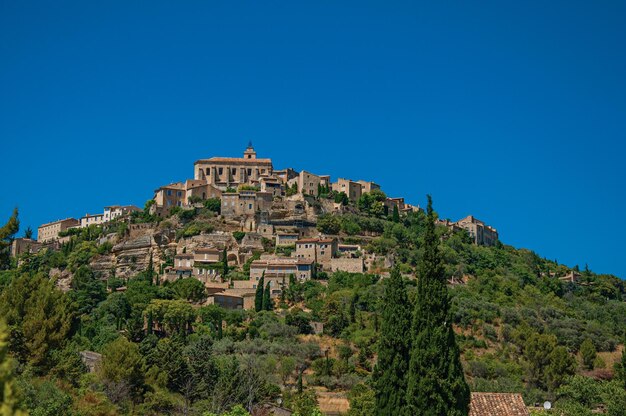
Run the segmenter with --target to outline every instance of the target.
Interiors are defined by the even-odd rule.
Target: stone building
[[[300,173],[297,180],[298,187],[298,191],[304,195],[319,196],[319,187],[322,182],[322,180],[320,176],[311,173],[303,170]]]
[[[292,180],[298,178],[299,174],[293,169],[291,168],[285,168],[287,169],[278,170],[274,170],[274,175],[278,178],[283,182],[283,184],[291,183]]]
[[[295,246],[298,239],[299,239],[299,234],[297,233],[285,232],[277,232],[276,235],[276,245],[277,247],[282,246]]]
[[[471,215],[470,215],[452,224],[458,227],[467,230],[474,243],[478,245],[492,246],[495,245],[498,240],[498,234],[497,230],[487,225],[482,221],[477,219]]]
[[[11,247],[10,252],[12,257],[18,257],[25,253],[36,253],[42,248],[43,244],[34,240],[26,238],[15,238],[11,243]]]
[[[83,217],[80,218],[80,227],[82,228],[87,227],[91,225],[97,225],[109,222],[117,218],[129,215],[133,212],[138,212],[142,210],[135,206],[131,205],[123,206],[115,205],[104,207],[103,214],[87,214]]]
[[[381,189],[380,185],[376,184],[375,182],[360,180],[356,181],[361,185],[361,192],[364,193],[369,193],[373,191],[374,190],[379,190]]]
[[[296,250],[295,255],[297,258],[310,260],[321,265],[324,269],[331,270],[331,259],[336,256],[337,250],[337,239],[301,239],[296,241]]]
[[[338,178],[336,182],[332,184],[332,190],[338,193],[342,192],[346,194],[351,201],[357,201],[361,196],[363,192],[361,183],[357,182],[347,179],[342,178]]]
[[[44,242],[52,240],[55,240],[59,238],[59,233],[68,229],[78,227],[81,222],[73,218],[69,218],[60,220],[40,225],[38,228],[37,242]]]
[[[257,158],[257,154],[251,144],[250,144],[244,153],[242,158],[213,157],[209,159],[203,159],[199,160],[194,163],[194,178],[197,180],[207,180],[209,184],[213,185],[222,190],[229,188],[236,188],[242,185],[258,185],[261,178],[273,175],[273,168],[271,159],[263,159]]]
[[[292,274],[300,281],[305,281],[311,279],[313,271],[313,260],[300,258],[268,256],[252,262],[250,268],[250,280],[254,288],[264,274],[265,284],[269,282],[272,290],[272,295],[279,294],[282,287],[289,284],[289,279]]]
[[[205,180],[187,180],[185,183],[179,182],[163,186],[155,190],[153,212],[159,215],[167,215],[173,206],[183,207],[191,205],[191,201],[196,198],[202,200],[213,198],[221,198],[222,192],[220,189],[210,184]]]
[[[235,193],[223,193],[221,203],[221,214],[226,217],[247,216],[253,216],[259,212],[266,212],[270,210],[273,198],[272,193],[250,190],[243,190]]]
[[[285,192],[284,184],[281,179],[275,176],[271,176],[269,177],[262,177],[260,180],[260,189],[262,192],[266,192],[271,194],[275,197],[281,197]]]

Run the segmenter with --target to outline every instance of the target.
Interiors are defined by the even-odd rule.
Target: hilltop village
[[[211,302],[227,308],[252,308],[256,289],[261,276],[270,285],[272,297],[278,297],[294,278],[301,283],[322,273],[327,275],[337,271],[386,275],[395,262],[392,254],[383,254],[368,250],[368,242],[381,233],[374,230],[360,230],[357,225],[342,228],[333,220],[333,216],[365,210],[374,216],[399,221],[400,217],[422,213],[421,207],[406,203],[403,197],[387,197],[376,182],[341,178],[332,181],[330,176],[291,169],[275,170],[271,159],[258,157],[251,143],[243,153],[243,157],[214,157],[194,162],[194,178],[158,187],[144,209],[133,206],[107,206],[102,213],[87,214],[80,218],[67,218],[38,226],[37,241],[23,238],[13,241],[13,255],[17,256],[28,250],[35,252],[44,247],[58,248],[70,241],[72,236],[86,228],[106,226],[110,232],[99,242],[112,244],[111,252],[95,256],[90,265],[104,279],[113,276],[126,280],[153,263],[160,281],[173,281],[182,277],[193,277],[204,283]],[[452,231],[466,230],[475,244],[493,246],[498,240],[498,231],[473,217],[469,216],[458,221],[438,221]],[[61,285],[70,279],[59,271]],[[226,276],[227,272],[237,270],[239,274]]]

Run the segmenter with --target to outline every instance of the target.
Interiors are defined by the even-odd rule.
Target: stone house
[[[478,245],[491,246],[495,245],[498,240],[498,234],[497,230],[487,225],[482,221],[477,219],[471,215],[470,215],[452,224],[458,227],[467,230],[474,243]]]
[[[380,185],[377,184],[373,182],[363,181],[365,180],[359,180],[357,181],[361,186],[362,190],[360,191],[363,193],[369,193],[373,191],[374,190],[379,190],[381,189]]]
[[[286,168],[288,169],[278,170],[274,170],[274,175],[281,180],[283,184],[291,184],[293,179],[297,179],[299,175],[294,169],[290,168]]]
[[[103,214],[87,214],[83,217],[80,218],[80,227],[82,228],[87,227],[91,225],[97,225],[109,222],[117,218],[129,215],[133,212],[139,212],[142,210],[140,208],[132,205],[122,206],[116,205],[104,207]]]
[[[282,287],[289,284],[289,279],[292,274],[300,281],[310,280],[312,276],[314,262],[312,260],[289,257],[284,257],[268,256],[252,262],[250,268],[250,281],[255,289],[260,279],[264,274],[265,284],[269,282],[272,289],[272,294],[279,293]]]
[[[272,193],[250,190],[242,190],[236,193],[223,193],[221,203],[221,214],[226,217],[247,216],[253,216],[257,214],[257,212],[266,212],[270,210],[273,198]]]
[[[254,185],[258,184],[262,177],[267,177],[273,175],[273,167],[271,159],[259,159],[251,143],[244,152],[242,158],[213,157],[209,159],[203,159],[199,160],[194,163],[194,179],[199,180],[207,180],[209,184],[213,185],[224,191],[229,187],[236,188],[242,185]]]
[[[337,250],[337,239],[318,239],[301,239],[296,241],[296,248],[295,255],[297,258],[310,260],[321,265],[325,269],[329,270],[331,267],[331,259],[336,256]]]
[[[348,197],[352,201],[357,201],[361,196],[363,192],[361,183],[350,180],[351,179],[338,178],[336,182],[332,184],[332,190],[338,193],[344,192]]]
[[[296,242],[299,238],[299,234],[297,233],[283,232],[277,232],[276,235],[276,247],[283,246],[295,246]]]
[[[284,185],[281,179],[275,176],[269,177],[262,177],[260,180],[260,191],[265,192],[272,194],[273,197],[280,197],[285,194],[285,190]]]
[[[60,232],[68,230],[68,229],[78,227],[81,222],[73,218],[66,218],[68,219],[59,220],[41,225],[38,227],[37,242],[44,242],[58,239]]]
[[[191,197],[197,197],[203,200],[211,198],[220,198],[222,194],[221,190],[210,184],[205,180],[187,180],[185,183],[179,182],[163,186],[155,190],[154,199],[155,203],[151,212],[160,215],[167,215],[173,206],[184,207],[189,206]]]
[[[298,190],[302,195],[319,196],[319,187],[322,182],[322,180],[320,176],[311,173],[303,170],[300,173],[297,180]]]
[[[15,238],[11,243],[10,253],[12,257],[17,257],[25,253],[36,253],[42,248],[43,244],[34,240],[26,238]]]

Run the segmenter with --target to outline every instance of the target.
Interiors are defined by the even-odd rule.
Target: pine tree
[[[7,268],[9,265],[9,261],[10,247],[14,236],[19,230],[18,208],[14,208],[12,215],[4,226],[0,227],[0,270]]]
[[[460,353],[452,326],[449,309],[450,303],[441,255],[439,249],[439,240],[435,231],[435,219],[432,207],[432,200],[429,194],[428,199],[427,218],[424,239],[424,249],[420,264],[416,300],[412,326],[412,345],[409,366],[407,394],[407,408],[404,414],[411,415],[436,416],[459,416],[468,414],[470,395],[469,388],[465,380],[460,359]]]
[[[258,312],[262,310],[263,310],[264,287],[264,275],[265,273],[263,272],[262,276],[258,283],[255,294],[255,311]]]
[[[263,294],[263,310],[269,311],[273,310],[273,304],[271,298],[271,293],[270,282],[268,281]]]
[[[580,347],[580,351],[584,366],[589,370],[593,370],[595,361],[597,356],[597,352],[595,347],[591,339],[587,338],[582,342]]]
[[[406,405],[407,374],[410,355],[410,343],[411,311],[403,280],[398,268],[394,268],[386,285],[382,303],[382,320],[381,331],[378,349],[378,360],[373,373],[373,384],[375,392],[375,415],[381,415],[401,414]]]
[[[9,331],[4,322],[0,321],[0,415],[5,415],[24,416],[28,413],[19,410],[19,401],[16,392],[14,365],[13,361],[8,354],[9,347],[8,343]]]
[[[397,205],[394,205],[393,209],[392,220],[393,222],[398,223],[400,222],[400,219],[398,207]]]

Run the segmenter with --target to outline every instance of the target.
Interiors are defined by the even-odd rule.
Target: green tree
[[[262,310],[263,310],[264,288],[264,275],[265,273],[263,272],[262,276],[257,285],[256,291],[255,294],[255,311],[258,312]]]
[[[268,311],[274,310],[273,309],[273,302],[271,298],[271,289],[269,280],[265,287],[263,294],[263,302],[262,309]]]
[[[207,296],[205,287],[203,283],[197,279],[192,277],[176,280],[171,286],[172,289],[176,294],[178,298],[193,302],[200,302],[206,300]]]
[[[399,213],[398,206],[394,204],[393,209],[392,220],[393,222],[398,223],[400,222],[400,217]]]
[[[411,330],[411,311],[403,279],[397,267],[392,270],[391,275],[386,283],[385,290],[381,303],[382,309],[381,313],[382,317],[381,332],[378,345],[378,360],[373,372],[373,385],[375,393],[375,415],[388,415],[396,412],[400,414],[406,409],[407,375],[409,364],[411,344],[409,335]]]
[[[452,326],[452,320],[450,314],[450,303],[441,254],[439,250],[439,240],[435,228],[435,216],[432,206],[432,200],[429,194],[422,256],[419,268],[417,295],[412,325],[412,343],[408,377],[406,414],[432,416],[448,416],[467,415],[469,411],[470,391],[464,376],[460,358],[460,353]]]
[[[318,217],[317,229],[321,232],[325,234],[338,234],[341,229],[341,223],[339,219],[335,216],[330,214],[325,214]]]
[[[18,208],[15,208],[11,216],[7,222],[4,226],[0,227],[0,270],[7,269],[10,263],[9,259],[10,253],[10,246],[12,242],[14,236],[19,230]]]
[[[226,278],[227,274],[228,276],[229,269],[227,252],[226,248],[223,249],[222,258],[223,267],[222,274],[223,278]]]
[[[375,392],[365,384],[358,384],[351,389],[352,390],[348,393],[348,397],[350,404],[350,408],[346,416],[372,416],[376,415],[376,407]],[[399,409],[397,412],[389,413],[387,414],[400,414]]]
[[[28,226],[25,231],[24,234],[24,238],[28,239],[32,239],[33,237],[33,231],[31,227],[29,226]]]
[[[149,260],[147,268],[145,273],[147,281],[151,284],[152,284],[155,272],[154,273],[153,256],[152,252],[150,252]]]
[[[12,332],[10,340],[11,348],[22,361],[26,361],[43,370],[51,365],[50,354],[52,350],[61,348],[64,343],[71,333],[74,316],[70,301],[66,295],[57,289],[51,281],[42,274],[23,274],[13,280],[0,297],[0,316],[4,317]]]
[[[587,338],[582,342],[580,349],[581,356],[582,358],[583,364],[588,370],[592,370],[594,367],[594,363],[597,356],[597,352],[595,347],[591,339]]]
[[[20,410],[20,404],[15,383],[14,363],[8,354],[9,347],[7,340],[9,335],[7,326],[4,322],[0,321],[0,415],[15,416],[26,416],[26,412]]]
[[[220,198],[209,198],[204,202],[204,206],[211,211],[216,212],[214,213],[220,214],[221,212],[221,202]]]
[[[88,314],[101,302],[106,299],[107,296],[104,282],[95,276],[93,272],[89,266],[80,266],[74,274],[72,278],[71,287],[73,290],[69,292],[69,297],[76,305],[76,309],[79,314]]]
[[[106,346],[103,351],[102,360],[97,370],[98,377],[103,384],[109,398],[116,403],[120,403],[129,398],[137,403],[143,394],[145,386],[144,364],[138,346],[123,337],[119,337],[114,341]]]
[[[569,377],[575,374],[576,368],[576,363],[575,359],[567,350],[564,346],[556,346],[549,356],[549,364],[545,371],[547,384],[550,391],[554,391],[563,384],[564,381]]]

